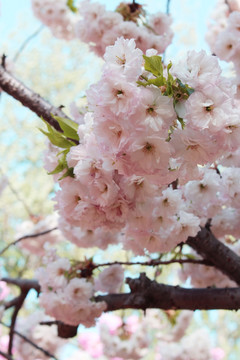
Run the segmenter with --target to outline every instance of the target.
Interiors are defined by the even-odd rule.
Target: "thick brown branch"
[[[187,289],[176,286],[171,286],[158,283],[147,278],[145,274],[141,274],[138,279],[132,279],[128,278],[127,281],[131,289],[131,293],[119,294],[112,294],[96,297],[96,301],[105,301],[107,304],[107,311],[132,308],[130,309],[140,309],[144,310],[148,308],[157,308],[166,310],[173,309],[204,310],[219,309],[236,310],[240,309],[240,288],[215,288],[193,289]]]
[[[12,355],[13,342],[15,327],[18,314],[21,308],[22,307],[29,290],[21,290],[21,293],[16,304],[11,318],[11,322],[9,334],[8,355]]]
[[[26,279],[15,278],[11,278],[3,277],[5,278],[1,278],[0,280],[6,282],[6,283],[18,286],[21,290],[26,290],[34,289],[39,293],[40,291],[40,285],[39,285],[37,280],[31,279],[32,280]]]
[[[0,65],[0,88],[14,98],[22,103],[26,107],[30,109],[40,117],[41,117],[51,125],[57,130],[62,132],[62,131],[57,121],[53,118],[51,114],[56,115],[60,117],[68,118],[66,114],[59,108],[55,107],[49,103],[39,95],[34,92],[28,88],[21,82],[12,75],[5,70],[3,66]]]
[[[204,259],[213,263],[216,268],[217,268],[225,274],[231,279],[235,281],[240,286],[240,257],[233,251],[228,247],[218,240],[209,229],[206,227],[201,229],[198,234],[194,237],[189,237],[186,243],[190,246],[201,255]]]
[[[40,290],[40,287],[37,281],[34,280],[20,279],[2,278],[1,280],[6,282],[6,283],[15,285],[19,287],[21,291],[19,296],[12,300],[7,308],[14,306],[14,310],[12,315],[11,318],[11,326],[10,324],[9,338],[8,353],[11,357],[12,353],[13,343],[13,339],[15,332],[15,326],[18,314],[20,310],[21,309],[30,289],[35,289],[39,294]]]

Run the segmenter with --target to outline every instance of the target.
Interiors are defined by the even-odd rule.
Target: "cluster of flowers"
[[[170,16],[160,12],[150,16],[148,20],[145,18],[142,6],[136,3],[134,4],[120,3],[116,11],[117,12],[106,11],[105,6],[96,2],[92,3],[89,1],[81,1],[79,11],[82,18],[77,24],[76,29],[76,35],[84,42],[91,44],[90,49],[94,51],[98,56],[103,56],[108,45],[113,45],[117,37],[123,36],[125,38],[133,38],[136,42],[138,48],[145,52],[148,48],[155,48],[159,53],[163,53],[168,45],[170,44],[173,36],[173,33],[170,27],[172,20]]]
[[[67,0],[57,0],[59,1],[51,0],[32,0],[32,6],[34,14],[42,23],[49,27],[55,37],[67,40],[72,40],[75,36],[75,24],[76,20],[73,13],[69,9],[67,5]]]
[[[47,314],[70,325],[79,325],[80,323],[88,327],[95,326],[95,319],[99,317],[106,308],[105,302],[95,302],[93,297],[95,292],[99,291],[104,292],[118,292],[123,282],[124,276],[124,271],[120,265],[113,265],[102,271],[95,281],[92,277],[92,272],[91,263],[89,263],[89,272],[86,271],[86,264],[83,264],[84,272],[81,272],[81,264],[78,263],[73,267],[68,259],[58,257],[55,251],[51,250],[45,260],[46,266],[38,269],[36,273],[37,278],[41,287],[40,304],[45,310]]]
[[[90,45],[90,49],[95,52],[98,56],[103,56],[107,46],[113,45],[117,37],[131,38],[135,39],[137,46],[145,52],[148,48],[153,48],[157,49],[158,53],[163,53],[172,40],[173,33],[170,27],[172,22],[171,16],[160,12],[153,15],[147,19],[142,6],[136,3],[134,4],[121,3],[115,11],[106,11],[105,6],[98,3],[87,0],[81,1],[79,5],[79,13],[73,13],[67,5],[67,0],[61,0],[57,1],[53,0],[32,0],[33,11],[36,17],[51,29],[54,36],[67,40],[71,40],[74,38],[78,38],[82,41]],[[78,9],[73,8],[74,12]]]
[[[240,50],[240,42],[239,38],[240,30],[240,0],[230,0],[227,2],[223,0],[219,0],[214,11],[212,15],[212,21],[209,25],[209,30],[207,34],[206,38],[211,48],[212,52],[218,56],[222,60],[229,62],[233,62],[237,75],[237,84],[239,84],[240,70],[240,62],[239,58]]]
[[[88,333],[80,333],[78,339],[80,347],[95,358],[100,358],[104,356],[109,359],[113,359],[117,358],[122,359],[142,359],[147,352],[150,341],[149,336],[146,336],[146,321],[141,321],[139,317],[135,315],[130,316],[123,320],[120,316],[110,313],[102,314],[97,324],[97,331]]]
[[[104,56],[105,62],[102,78],[87,91],[88,109],[78,129],[80,144],[71,148],[67,155],[68,166],[73,170],[74,178],[68,177],[59,181],[60,189],[56,196],[57,206],[61,219],[62,228],[67,224],[67,231],[72,230],[71,240],[79,245],[106,247],[108,243],[122,242],[125,249],[131,249],[137,254],[143,254],[145,249],[151,252],[166,252],[171,250],[179,243],[197,234],[203,213],[194,213],[191,192],[196,193],[194,186],[176,188],[167,185],[178,179],[180,185],[203,177],[203,172],[198,165],[210,165],[226,152],[237,150],[239,143],[239,111],[234,101],[235,88],[221,74],[221,70],[215,57],[206,55],[203,51],[199,52],[191,51],[185,59],[170,70],[176,79],[169,73],[169,68],[161,71],[162,63],[155,50],[147,51],[144,70],[142,51],[136,48],[134,41],[121,38],[112,46],[108,47]],[[204,220],[211,212],[209,207],[209,214],[204,214]],[[163,83],[163,77],[168,79]],[[222,204],[219,199],[218,206]]]
[[[78,338],[80,346],[94,358],[101,358],[105,355],[109,359],[143,359],[153,351],[155,360],[221,360],[224,356],[224,352],[219,348],[212,348],[208,333],[202,329],[197,330],[190,335],[186,335],[186,331],[190,324],[192,317],[192,311],[183,311],[176,318],[176,323],[173,327],[165,318],[159,316],[159,312],[152,310],[147,310],[144,319],[132,314],[124,320],[118,316],[111,314],[103,314],[98,321],[97,328],[98,331],[80,334]],[[151,347],[151,337],[151,333],[158,342]]]

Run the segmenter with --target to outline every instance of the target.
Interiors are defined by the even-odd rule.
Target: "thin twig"
[[[42,352],[43,353],[47,356],[56,360],[59,360],[56,357],[46,350],[42,348],[35,343],[24,335],[19,332],[16,330],[14,330],[14,333],[18,336],[20,337],[31,345],[35,348]],[[1,321],[0,320],[0,324],[8,328],[10,328],[10,326],[6,324]],[[11,357],[10,359],[12,359]]]
[[[167,0],[166,10],[166,14],[169,15],[170,11],[170,4],[171,0]]]
[[[4,69],[5,69],[6,63],[6,56],[4,53],[1,58],[1,64]]]
[[[0,251],[0,256],[6,251],[13,245],[15,245],[23,240],[27,239],[32,238],[38,237],[49,233],[53,231],[59,229],[56,227],[53,228],[39,233],[33,234],[25,235],[19,238],[13,242],[12,242],[5,247],[5,248]]]
[[[230,14],[232,11],[231,6],[230,5],[228,1],[229,0],[225,0],[225,4],[228,6]]]
[[[93,266],[94,270],[96,268],[114,265],[121,265],[132,266],[136,265],[147,266],[151,266],[168,265],[176,263],[181,264],[189,263],[194,264],[209,266],[213,266],[212,262],[207,260],[189,259],[173,259],[171,260],[166,261],[156,260],[152,260],[144,262],[120,262],[116,261],[111,263],[106,263],[94,265]]]
[[[4,176],[6,177],[7,181],[7,183],[9,187],[12,192],[16,197],[19,202],[21,202],[21,203],[30,217],[31,216],[33,215],[30,209],[24,200],[20,197],[18,193],[12,185],[8,178],[4,173],[2,169],[0,167],[0,173]]]
[[[19,57],[24,49],[32,39],[36,37],[43,29],[44,27],[44,25],[41,25],[38,29],[25,40],[21,45],[17,51],[14,57],[13,56],[13,61],[16,62]]]

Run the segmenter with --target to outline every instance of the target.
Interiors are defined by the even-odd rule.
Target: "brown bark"
[[[0,65],[0,88],[14,98],[22,103],[22,105],[28,108],[40,117],[41,117],[57,130],[61,132],[62,131],[57,121],[53,118],[52,114],[59,117],[68,118],[68,117],[61,109],[56,107],[52,105],[44,99],[38,94],[33,91],[27,87],[20,81],[16,79],[13,75],[6,71],[4,67]]]
[[[190,246],[202,256],[206,260],[212,262],[214,266],[220,270],[231,279],[240,285],[240,257],[233,251],[216,238],[207,226],[206,227],[201,229],[198,234],[194,237],[189,237],[186,243]]]
[[[145,310],[148,308],[157,308],[165,310],[175,309],[202,310],[220,309],[235,310],[240,309],[240,288],[214,288],[188,289],[177,286],[171,286],[158,283],[147,278],[143,272],[138,279],[132,279],[128,278],[126,282],[130,285],[131,292],[122,294],[112,294],[96,297],[96,301],[105,301],[107,304],[107,311],[119,310],[120,309],[140,309]]]

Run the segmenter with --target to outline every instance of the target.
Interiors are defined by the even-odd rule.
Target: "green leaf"
[[[140,86],[144,86],[145,87],[149,85],[148,82],[137,81],[137,84]]]
[[[61,155],[62,153],[65,157],[66,159],[66,155],[69,153],[70,149],[69,147],[68,149],[62,150],[58,153],[57,152],[57,156]]]
[[[46,173],[49,175],[51,175],[59,173],[65,169],[64,165],[60,163],[59,163],[53,171]]]
[[[145,66],[144,64],[145,70],[150,72],[157,77],[161,75],[163,75],[163,71],[162,58],[159,56],[154,55],[156,56],[146,57],[148,56],[143,55],[143,57],[145,61]]]
[[[65,138],[62,134],[55,130],[51,129],[51,131],[49,132],[43,131],[45,130],[39,128],[40,131],[49,138],[50,142],[54,145],[61,148],[69,148],[77,144]]]
[[[165,85],[166,85],[166,80],[162,75],[158,77],[153,79],[149,79],[145,82],[137,81],[137,83],[138,85],[146,87],[146,86],[150,85],[154,85],[158,87]]]
[[[76,13],[78,11],[77,7],[74,6],[74,0],[67,0],[67,5],[72,12]]]
[[[69,168],[67,170],[64,174],[62,174],[64,175],[57,180],[61,180],[69,176],[73,178],[74,178],[74,176],[73,167]]]
[[[79,137],[77,133],[78,127],[79,125],[72,120],[67,118],[63,118],[56,116],[52,115],[58,122],[60,126],[63,131],[64,135],[69,138],[76,140],[79,140]]]
[[[162,86],[166,84],[166,80],[163,76],[163,75],[160,76],[154,79],[149,79],[148,82],[149,85],[152,84],[158,87]]]

